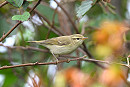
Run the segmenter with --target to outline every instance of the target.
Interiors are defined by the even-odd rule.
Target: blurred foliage
[[[41,5],[40,4],[37,8],[39,12],[43,15],[50,21],[52,21],[53,19],[54,10],[51,8],[47,6]],[[56,13],[54,20],[55,23],[57,24],[58,22],[58,18]]]
[[[20,1],[16,0],[7,0],[9,3],[16,7],[21,7],[24,1],[25,0],[18,0]]]
[[[41,0],[41,4],[39,4],[35,10],[26,18],[25,15],[21,15],[28,11],[35,5],[38,0],[7,0],[9,3],[5,5],[0,8],[0,38],[5,33],[9,31],[17,22],[11,19],[12,17],[16,17],[16,20],[20,20],[25,21],[15,29],[6,39],[2,41],[3,45],[10,47],[10,48],[1,46],[0,47],[0,66],[23,64],[24,63],[47,62],[53,61],[53,57],[51,53],[47,52],[42,52],[30,49],[25,50],[18,47],[17,46],[28,47],[29,46],[42,49],[47,50],[45,47],[27,43],[27,41],[34,40],[43,40],[59,36],[54,32],[50,30],[54,30],[54,26],[60,31],[64,34],[64,30],[60,28],[66,26],[69,24],[72,25],[68,18],[64,18],[65,13],[63,13],[61,8],[53,8],[54,3],[50,7],[50,3],[52,4],[53,0]],[[110,2],[113,0],[93,0],[93,3],[89,3],[81,0],[65,0],[60,3],[67,11],[70,9],[69,6],[71,7],[74,6],[74,11],[68,11],[69,16],[73,12],[74,12],[73,16],[70,16],[78,28],[79,32],[90,38],[84,42],[87,47],[89,51],[95,59],[106,60],[110,62],[116,62],[123,63],[127,64],[127,59],[126,59],[130,52],[130,32],[129,28],[130,24],[129,25],[130,20],[125,16],[128,11],[127,6],[129,0],[114,0],[122,5]],[[36,66],[20,67],[9,69],[0,70],[0,75],[3,75],[4,77],[0,83],[0,86],[5,87],[129,87],[127,83],[128,74],[130,73],[127,69],[119,65],[114,64],[107,67],[107,69],[102,69],[97,65],[91,62],[87,62],[83,61],[79,63],[76,61],[72,61],[74,62],[64,63],[60,65],[62,69],[58,71],[56,65],[42,65]],[[84,54],[81,50],[77,50],[69,55],[73,56],[84,56]],[[71,33],[75,31],[74,27],[69,25]],[[13,41],[12,35],[15,35],[15,44],[11,45]],[[8,43],[6,41],[8,37],[12,38]],[[84,17],[77,17],[77,9],[78,7],[78,15],[82,16]],[[1,5],[5,0],[1,0],[0,1]],[[47,21],[43,18],[39,15],[41,15],[47,19]],[[16,46],[16,49],[11,47]],[[27,22],[26,20],[30,17],[30,18]],[[118,12],[117,9],[121,9]],[[50,25],[46,22],[50,22]],[[20,16],[20,18],[16,16]],[[106,66],[108,65],[103,64]],[[86,0],[89,1],[91,0]],[[65,59],[67,58],[62,58]]]
[[[4,33],[8,31],[8,29],[10,29],[10,24],[8,23],[7,22],[3,15],[0,13],[0,38],[3,34]],[[4,31],[3,32],[3,30],[4,30]]]
[[[101,58],[111,55],[112,53],[116,53],[117,56],[117,52],[119,52],[123,49],[122,47],[124,42],[123,38],[123,34],[129,29],[126,27],[121,23],[114,21],[116,22],[106,21],[104,22],[99,26],[102,26],[98,28],[100,29],[94,33],[93,34],[94,42],[95,40],[97,47],[96,45],[95,51],[97,52],[95,52],[97,55],[98,56]]]

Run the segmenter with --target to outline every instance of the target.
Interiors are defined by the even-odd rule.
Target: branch
[[[4,40],[16,27],[22,23],[22,21],[19,21],[16,25],[5,34],[2,34],[4,35],[0,38],[0,42]]]
[[[115,64],[123,66],[130,68],[127,64],[125,64],[114,62],[105,61],[93,59],[84,59],[86,58],[82,59],[83,61],[94,62],[103,63],[111,65],[111,64]]]
[[[2,44],[0,44],[0,46],[6,47],[10,49],[18,49],[29,50],[33,50],[43,52],[48,53],[50,51],[48,50],[42,49],[33,47],[27,46],[28,47],[18,46],[12,46],[14,47],[9,46],[5,46]]]
[[[113,62],[110,63],[109,61],[105,61],[93,59],[88,59],[84,58],[87,56],[82,56],[84,57],[79,57],[72,59],[63,60],[56,62],[52,62],[38,63],[39,62],[31,63],[23,64],[8,66],[4,66],[0,67],[0,70],[12,68],[21,67],[30,66],[43,65],[56,65],[60,63],[66,62],[69,63],[71,61],[77,61],[77,60],[89,62],[96,62],[108,64],[110,65],[111,64],[117,64],[123,66],[130,68],[130,67],[127,66],[129,65],[125,64],[124,64]]]
[[[38,0],[36,4],[34,6],[29,12],[31,15],[32,12],[32,10],[33,12],[35,8],[40,4],[41,0]]]
[[[0,44],[0,46],[6,47],[10,49],[16,49],[29,50],[35,50],[36,51],[48,53],[50,51],[48,50],[42,49],[34,47],[26,46],[28,47],[18,46],[12,46],[14,47],[9,46],[5,46],[2,44]],[[88,61],[91,62],[100,64],[97,62],[109,64],[113,64],[113,63],[117,64],[128,67],[130,68],[130,65],[128,64],[115,63],[115,62],[110,63],[109,61],[104,61],[93,59],[84,59],[84,61]],[[62,57],[60,58],[74,58],[74,59],[78,57],[67,55],[62,55],[58,58]],[[130,58],[130,56],[128,56],[127,59]],[[88,57],[89,57],[89,56],[88,55]],[[128,62],[128,61],[127,60],[127,62]],[[104,68],[105,68],[105,67],[104,66]]]
[[[89,62],[95,63],[93,62],[101,63],[110,64],[108,65],[112,64],[116,64],[130,68],[128,65],[129,64],[125,64],[114,62],[106,61],[93,59],[87,59],[85,58],[81,60]],[[69,58],[67,57],[72,58],[76,58],[78,57],[67,55],[63,55],[60,57]]]
[[[9,3],[6,1],[4,1],[1,5],[0,3],[0,8]]]
[[[84,57],[74,58],[76,59],[63,60],[57,62],[53,62],[41,63],[36,62],[34,63],[30,63],[17,65],[8,66],[4,66],[0,67],[0,70],[5,69],[14,68],[19,67],[30,66],[43,65],[55,65],[59,63],[67,62],[67,63],[71,61],[81,60],[82,59],[86,57],[87,56],[82,56]]]
[[[70,16],[67,12],[62,6],[63,5],[61,5],[55,0],[54,0],[57,4],[64,12],[70,21],[74,28],[77,34],[78,33],[79,33],[78,29],[73,21]]]
[[[4,35],[0,38],[0,42],[4,40],[16,27],[22,23],[22,21],[19,21],[16,25],[5,34],[2,34]],[[41,0],[38,0],[37,2],[31,10],[29,11],[30,13],[31,14],[34,9],[40,4]]]
[[[44,19],[45,22],[46,20],[47,24],[53,29],[49,29],[58,35],[60,36],[64,35],[61,31],[54,26],[52,26],[52,25],[48,19],[41,14],[36,10],[34,10],[35,13]],[[32,9],[30,7],[27,8]]]

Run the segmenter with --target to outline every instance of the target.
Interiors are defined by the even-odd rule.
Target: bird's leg
[[[54,57],[56,59],[56,63],[57,65],[59,61],[58,58],[52,53],[54,52],[51,52]]]
[[[68,61],[65,62],[69,63],[70,61],[70,59],[66,57],[64,58]]]
[[[71,62],[70,61],[70,59],[66,58],[67,59],[67,63]]]

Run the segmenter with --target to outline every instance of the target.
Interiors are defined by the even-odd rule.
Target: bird
[[[63,36],[55,37],[50,39],[37,41],[26,41],[29,43],[35,43],[43,46],[49,49],[52,54],[55,58],[58,63],[58,60],[56,56],[54,55],[63,55],[71,53],[77,49],[83,42],[85,39],[88,39],[88,37],[84,37],[83,35],[79,34],[74,34],[72,35]]]

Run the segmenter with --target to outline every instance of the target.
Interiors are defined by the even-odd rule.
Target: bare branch
[[[34,63],[30,63],[17,65],[8,66],[4,66],[0,67],[0,70],[4,69],[13,68],[20,67],[29,66],[42,65],[56,65],[58,63],[68,62],[67,63],[71,61],[73,61],[80,60],[86,57],[87,56],[82,56],[84,57],[74,58],[76,59],[63,60],[57,62],[53,62],[41,63],[36,62]]]
[[[1,5],[0,3],[0,8],[9,3],[6,1],[4,1]]]
[[[2,44],[0,44],[0,46],[6,47],[10,49],[18,49],[29,50],[33,50],[43,52],[49,52],[49,50],[42,49],[33,47],[27,46],[28,47],[18,46],[12,46],[14,47],[9,46],[5,46]]]
[[[51,22],[45,17],[36,10],[34,10],[35,13],[44,19],[44,21],[46,21],[51,28],[51,32],[52,31],[55,33],[60,36],[64,35],[61,31],[51,24]],[[32,9],[30,7],[27,8]]]
[[[34,6],[29,12],[30,13],[32,13],[32,10],[33,12],[35,8],[40,4],[41,0],[38,0],[36,4]]]
[[[67,12],[62,6],[63,5],[61,5],[55,0],[54,0],[57,4],[64,12],[70,21],[74,28],[77,34],[78,33],[79,33],[78,29],[73,21]]]
[[[22,21],[20,21],[11,29],[4,35],[0,38],[0,42],[4,40],[16,27],[22,23]],[[32,13],[33,10],[39,5],[41,0],[38,0],[36,4],[34,6],[29,12]]]
[[[11,29],[4,35],[0,38],[0,42],[4,40],[16,27],[22,23],[20,20],[15,26]]]
[[[77,61],[77,60],[89,62],[96,62],[108,64],[110,65],[111,64],[118,64],[122,66],[124,66],[130,68],[130,67],[127,66],[127,64],[124,64],[113,62],[110,63],[109,61],[105,61],[92,59],[88,59],[84,58],[87,56],[82,56],[84,57],[79,57],[72,59],[63,60],[56,62],[52,62],[38,63],[39,62],[31,63],[23,64],[8,66],[4,66],[0,67],[0,70],[12,68],[21,67],[30,66],[43,65],[56,65],[56,64],[65,62],[69,63],[71,61]]]

